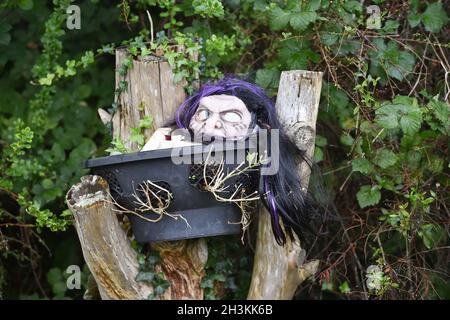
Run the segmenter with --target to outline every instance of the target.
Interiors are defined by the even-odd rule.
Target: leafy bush
[[[111,141],[109,131],[97,118],[96,109],[101,106],[113,114],[120,106],[114,105],[114,48],[122,43],[131,46],[134,55],[146,55],[156,49],[147,43],[154,38],[156,46],[165,46],[171,38],[200,53],[198,65],[184,56],[169,53],[167,57],[179,78],[191,79],[198,70],[203,80],[219,77],[226,73],[245,74],[273,95],[277,92],[279,75],[283,70],[304,69],[324,71],[315,159],[320,166],[326,190],[332,197],[340,219],[327,225],[328,236],[322,236],[310,252],[322,260],[322,268],[316,279],[299,290],[297,298],[450,298],[450,283],[448,271],[449,234],[448,189],[449,71],[449,5],[440,1],[372,1],[380,10],[380,16],[368,13],[366,5],[354,0],[329,1],[325,0],[296,1],[236,0],[183,1],[167,0],[124,0],[118,5],[89,0],[75,2],[81,9],[81,30],[68,30],[65,25],[69,0],[40,1],[6,0],[0,6],[0,211],[0,295],[6,298],[37,294],[41,297],[53,296],[54,281],[46,282],[44,275],[52,268],[64,269],[70,262],[83,263],[64,202],[64,194],[86,171],[81,168],[80,161],[105,151]],[[239,266],[239,253],[232,249],[228,257],[216,253],[221,244],[211,241],[212,251],[204,286],[209,297],[220,297],[214,283],[228,283],[239,274],[252,271],[249,262]],[[242,297],[248,282],[228,286],[221,296]],[[78,254],[49,256],[46,250],[59,251],[62,244]],[[146,9],[151,13],[155,34],[152,35]],[[138,127],[134,135],[138,143],[142,137]],[[33,284],[21,282],[30,277],[35,278]],[[121,148],[121,142],[113,140],[114,148]],[[318,178],[313,176],[311,190]],[[117,72],[127,72],[126,65]]]

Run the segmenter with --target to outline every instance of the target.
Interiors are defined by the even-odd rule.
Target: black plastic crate
[[[176,240],[220,235],[237,234],[241,231],[241,213],[237,205],[227,202],[218,202],[210,192],[202,190],[203,178],[203,165],[200,159],[206,159],[212,145],[182,148],[180,153],[184,159],[191,159],[190,163],[176,164],[171,160],[172,149],[164,149],[131,153],[91,159],[85,161],[85,167],[90,168],[92,173],[103,177],[109,184],[112,197],[122,206],[153,220],[160,216],[151,212],[144,212],[136,211],[138,207],[134,194],[145,200],[145,196],[139,190],[145,187],[144,183],[148,180],[169,191],[173,197],[166,211],[170,214],[182,215],[186,221],[180,218],[176,220],[169,216],[165,215],[157,222],[149,222],[133,214],[128,214],[135,237],[138,242],[146,242]],[[257,190],[258,182],[258,169],[251,169],[227,181],[224,196],[232,194],[237,186],[245,187],[247,195]],[[224,170],[229,172],[238,166],[238,152],[246,153],[248,149],[228,146],[222,148],[226,153]],[[167,193],[156,187],[146,184],[148,188],[162,200],[167,198]],[[207,166],[207,176],[215,170],[216,166]],[[220,159],[217,152],[210,154]],[[150,201],[156,201],[150,197]]]

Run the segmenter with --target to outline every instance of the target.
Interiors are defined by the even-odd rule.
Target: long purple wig
[[[311,207],[306,200],[306,195],[302,190],[300,178],[297,172],[295,156],[300,155],[304,161],[307,161],[305,157],[287,138],[283,132],[275,111],[274,103],[259,86],[231,76],[228,76],[218,82],[205,84],[195,93],[183,102],[177,111],[175,120],[178,127],[183,128],[189,128],[189,124],[199,105],[201,99],[207,96],[225,94],[236,96],[244,102],[249,110],[256,116],[256,124],[265,129],[279,129],[279,172],[275,175],[261,176],[260,193],[263,197],[263,202],[270,214],[273,233],[277,242],[282,246],[286,241],[286,236],[281,227],[280,216],[287,233],[292,236],[292,230],[302,239],[304,230],[311,230],[309,223],[310,219]]]

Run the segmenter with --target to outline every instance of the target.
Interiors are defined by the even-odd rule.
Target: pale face
[[[235,96],[222,94],[203,97],[200,101],[199,106],[190,123],[190,127],[193,131],[196,138],[202,138],[205,140],[211,140],[212,137],[219,137],[225,139],[239,139],[243,138],[248,134],[248,130],[251,122],[251,115],[243,101]]]

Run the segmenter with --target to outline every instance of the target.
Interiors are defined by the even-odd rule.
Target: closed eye
[[[237,112],[233,111],[228,111],[230,112],[225,112],[221,114],[221,118],[226,121],[229,122],[235,123],[241,121],[242,119],[241,115]]]

